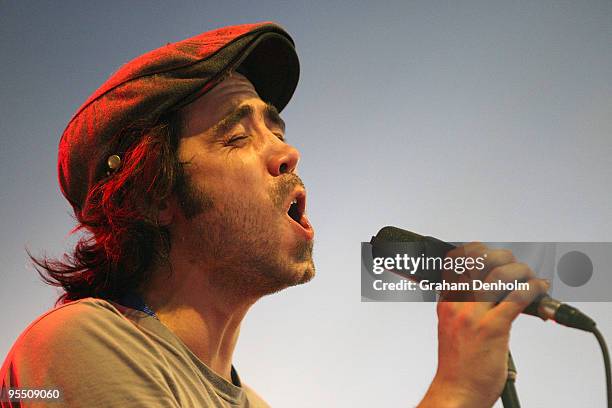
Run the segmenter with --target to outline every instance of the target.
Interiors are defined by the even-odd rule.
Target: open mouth
[[[298,223],[300,223],[303,214],[299,207],[298,200],[294,199],[291,203],[290,207],[287,213],[288,213],[289,217]]]
[[[289,218],[297,224],[311,237],[313,233],[312,228],[305,214],[306,199],[306,195],[304,191],[300,190],[292,194],[292,198],[288,206],[287,214]]]

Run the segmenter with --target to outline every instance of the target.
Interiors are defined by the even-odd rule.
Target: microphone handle
[[[553,320],[558,323],[566,326],[590,332],[596,327],[596,322],[576,308],[567,304],[561,302],[547,295],[543,295],[524,309],[523,312],[524,313],[538,317],[545,321],[549,319]]]

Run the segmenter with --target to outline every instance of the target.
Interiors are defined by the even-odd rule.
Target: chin
[[[268,281],[268,285],[263,285],[265,294],[269,294],[276,293],[284,289],[304,284],[313,279],[315,275],[315,268],[311,259],[309,262],[303,262],[289,269],[277,274],[275,279]]]
[[[315,274],[315,269],[314,265],[311,261],[309,266],[304,269],[300,280],[299,280],[297,284],[303,284],[308,282],[314,278]]]

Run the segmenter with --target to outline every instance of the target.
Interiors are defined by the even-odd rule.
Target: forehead
[[[255,99],[261,101],[253,85],[247,78],[240,74],[235,72],[204,95],[182,109],[181,114],[183,124],[182,129],[183,138],[205,131],[213,126],[234,108],[246,101]]]

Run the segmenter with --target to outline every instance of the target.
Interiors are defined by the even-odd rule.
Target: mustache
[[[294,191],[297,186],[299,186],[305,189],[304,183],[297,174],[289,173],[279,177],[277,182],[275,186],[273,186],[270,192],[270,195],[274,204],[279,210],[284,211],[284,204],[290,194]]]

